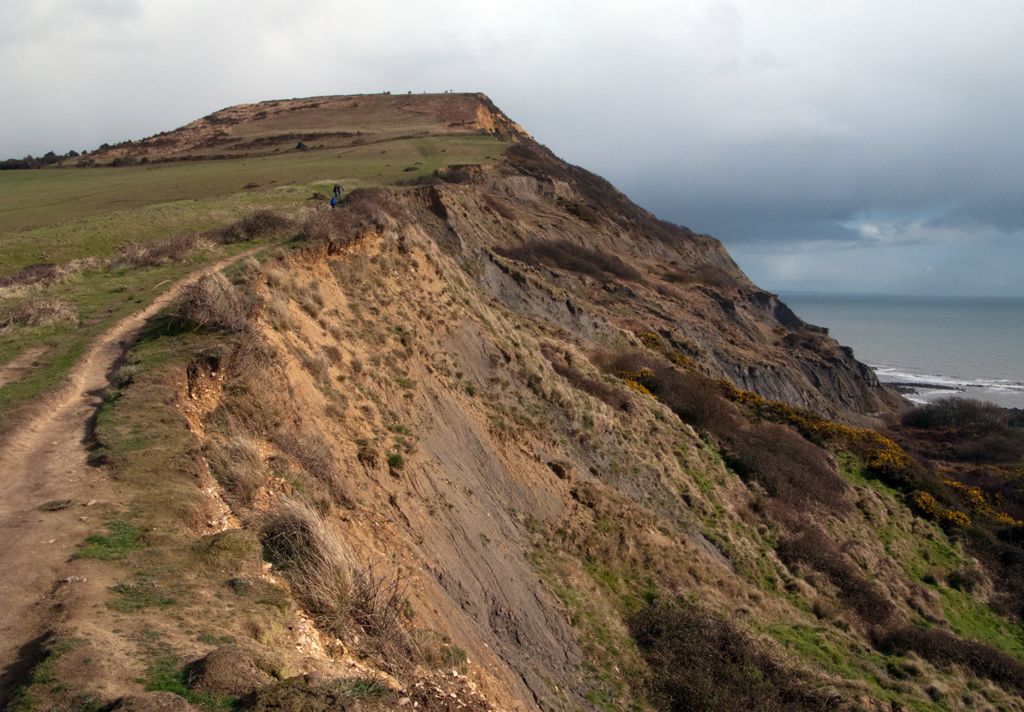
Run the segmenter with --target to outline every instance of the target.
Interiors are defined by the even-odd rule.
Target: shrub
[[[587,275],[601,279],[616,277],[630,281],[641,281],[642,277],[639,271],[624,262],[617,256],[605,253],[566,241],[534,241],[520,247],[510,248],[496,248],[495,251],[505,257],[530,264],[547,266]]]
[[[976,463],[1007,464],[1019,462],[1024,456],[1024,440],[1019,435],[1015,437],[1009,434],[989,433],[953,447],[953,456],[956,460]]]
[[[966,667],[978,676],[987,678],[1013,691],[1024,692],[1024,664],[1007,654],[986,644],[961,638],[947,631],[936,628],[922,628],[907,626],[876,634],[875,645],[884,652],[902,655],[912,651],[934,664],[945,665],[955,664]]]
[[[613,388],[598,380],[588,376],[571,364],[568,356],[558,352],[546,344],[542,349],[542,353],[549,362],[556,373],[567,380],[572,386],[598,399],[617,410],[627,410],[630,404],[630,398],[620,390]]]
[[[172,314],[175,319],[195,327],[225,331],[230,333],[243,331],[248,324],[248,308],[239,292],[220,272],[205,275],[185,287],[172,309]]]
[[[969,433],[986,433],[1003,431],[1007,426],[1008,420],[1004,411],[996,405],[976,400],[951,397],[913,408],[902,415],[901,422],[906,426],[922,429],[950,428]]]
[[[847,485],[829,463],[823,450],[786,427],[774,423],[756,422],[721,434],[724,459],[742,479],[759,483],[773,498],[799,509],[808,500],[815,501],[832,509],[848,510],[851,504],[846,496]]]
[[[657,708],[665,710],[685,710],[728,711],[749,709],[764,710],[828,709],[827,701],[814,693],[796,672],[785,668],[770,657],[755,640],[724,620],[687,605],[654,603],[628,619],[629,630],[650,670],[648,682],[651,700]]]
[[[888,621],[896,612],[895,606],[877,584],[868,580],[854,564],[840,551],[835,543],[820,527],[812,525],[795,535],[782,540],[777,548],[780,559],[789,566],[800,564],[806,565],[826,575],[839,591],[840,598],[867,622],[880,623]]]

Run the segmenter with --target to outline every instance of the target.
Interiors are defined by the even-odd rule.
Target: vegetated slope
[[[247,709],[391,709],[765,709],[1020,708],[1024,635],[999,602],[1000,586],[963,548],[950,517],[915,516],[893,484],[913,481],[917,464],[879,433],[822,417],[831,413],[850,421],[899,403],[850,354],[744,278],[717,241],[658,221],[602,181],[521,138],[496,168],[452,167],[415,187],[358,191],[339,210],[314,213],[277,254],[197,287],[133,349],[96,422],[96,458],[132,497],[82,551],[81,572],[112,585],[59,589],[60,619],[20,703],[27,709],[107,703],[114,700]]]

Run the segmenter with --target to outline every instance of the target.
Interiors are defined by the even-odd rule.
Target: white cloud
[[[1024,53],[1018,51],[1024,4],[1011,0],[829,0],[671,0],[482,3],[465,0],[287,3],[276,0],[4,0],[0,5],[0,156],[83,148],[167,129],[232,103],[280,97],[393,90],[482,90],[563,157],[598,171],[664,217],[713,233],[735,247],[757,241],[781,245],[819,240],[887,245],[978,244],[979,233],[993,245],[1003,245],[1024,226],[1018,198],[1024,191],[1019,157],[1024,151],[1019,122],[1024,112]],[[956,209],[967,217],[956,225],[934,225],[934,216]],[[907,279],[921,279],[910,247],[902,264]]]

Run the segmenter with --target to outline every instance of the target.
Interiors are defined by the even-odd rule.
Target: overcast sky
[[[1024,4],[1018,0],[675,0],[486,3],[462,0],[291,3],[283,0],[0,0],[0,157],[88,148],[169,129],[227,105],[273,98],[382,91],[480,90],[562,157],[600,173],[660,216],[721,238],[752,279],[771,290],[1024,295],[1024,49]]]

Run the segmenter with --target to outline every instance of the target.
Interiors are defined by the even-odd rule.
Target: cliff
[[[1019,624],[996,606],[998,584],[982,571],[971,596],[950,582],[978,565],[949,522],[912,509],[898,487],[918,476],[918,466],[894,441],[861,426],[902,405],[851,353],[745,277],[717,240],[656,219],[598,177],[555,158],[479,95],[444,95],[427,99],[346,97],[299,101],[307,126],[327,106],[431,111],[431,136],[456,132],[503,142],[494,160],[447,164],[396,185],[356,189],[334,210],[317,201],[289,220],[263,213],[226,229],[250,235],[254,221],[270,225],[254,256],[186,288],[171,310],[152,322],[121,363],[93,427],[93,456],[113,485],[107,528],[90,542],[127,541],[115,558],[84,548],[69,574],[93,583],[60,586],[43,670],[28,681],[28,699],[58,707],[86,697],[135,709],[235,706],[242,709],[880,709],[981,704],[1020,708]],[[213,115],[257,117],[261,104]],[[352,127],[333,114],[324,124]],[[437,109],[458,105],[458,118]]]

